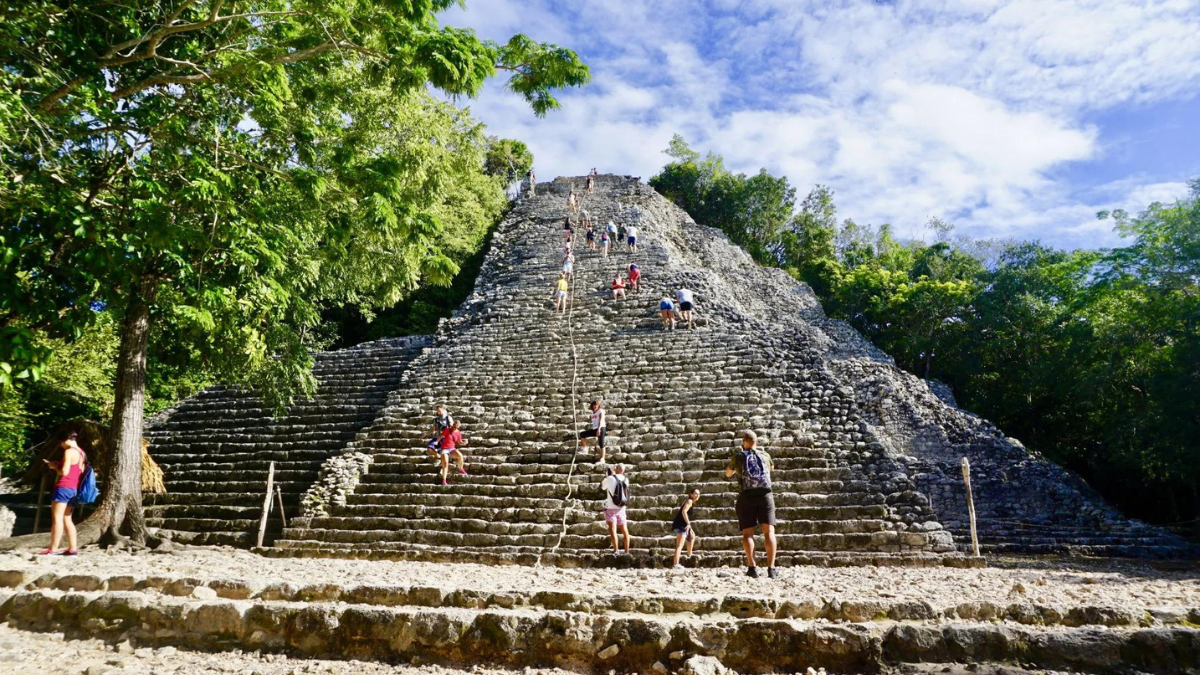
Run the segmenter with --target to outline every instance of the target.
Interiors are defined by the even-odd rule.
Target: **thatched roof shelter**
[[[76,419],[61,424],[44,440],[31,448],[32,458],[29,466],[21,478],[22,482],[36,488],[44,476],[55,473],[42,460],[58,461],[61,452],[61,444],[72,431],[78,433],[77,442],[87,455],[95,470],[98,482],[104,483],[108,475],[112,454],[109,427],[90,420]],[[162,470],[151,457],[148,451],[149,443],[143,439],[142,448],[142,491],[148,494],[165,494],[166,490]]]

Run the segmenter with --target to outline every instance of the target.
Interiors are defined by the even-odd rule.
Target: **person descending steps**
[[[641,272],[639,266],[635,263],[631,263],[628,268],[628,286],[629,290],[636,293],[640,291],[640,286]]]
[[[700,497],[700,492],[698,488],[693,488],[688,495],[684,502],[677,511],[672,523],[672,529],[676,536],[676,545],[673,562],[674,569],[682,569],[680,558],[685,542],[687,546],[687,557],[691,557],[693,553],[693,548],[697,539],[694,528],[690,519],[690,511]]]
[[[450,426],[443,430],[438,450],[440,465],[440,473],[441,485],[447,485],[447,479],[450,455],[455,455],[459,475],[467,475],[465,468],[465,458],[459,447],[467,445],[461,434],[459,421],[455,420]]]
[[[737,476],[741,487],[735,506],[748,566],[747,575],[755,579],[759,576],[754,557],[755,545],[754,540],[755,528],[761,526],[766,548],[769,578],[777,578],[775,563],[777,548],[775,532],[776,519],[770,474],[773,468],[770,456],[757,448],[757,435],[751,430],[744,430],[741,450],[735,452],[726,466],[726,477]]]
[[[686,288],[680,288],[676,293],[676,297],[682,321],[685,322],[688,329],[693,329],[694,310],[693,295],[692,291]]]
[[[614,300],[621,299],[626,299],[626,280],[619,275],[611,281],[612,297]]]
[[[437,450],[440,445],[443,431],[453,425],[454,421],[444,405],[439,405],[435,410],[434,424],[431,430],[427,432],[430,436],[427,446],[430,457],[437,459]]]
[[[593,400],[590,405],[591,415],[589,428],[579,434],[581,448],[586,450],[588,438],[595,438],[599,454],[596,464],[605,464],[605,442],[607,419],[602,400]]]
[[[630,536],[628,530],[627,507],[630,497],[630,488],[628,479],[624,474],[624,468],[622,464],[618,464],[608,470],[607,475],[602,481],[601,486],[605,493],[604,514],[605,521],[609,531],[614,556],[630,555]],[[617,531],[619,527],[623,538],[623,551],[619,544]]]

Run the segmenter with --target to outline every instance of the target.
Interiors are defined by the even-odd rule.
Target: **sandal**
[[[79,555],[78,550],[74,549],[68,549],[60,555],[67,556],[75,556]]]
[[[37,555],[59,555],[53,549],[48,548],[38,552]]]

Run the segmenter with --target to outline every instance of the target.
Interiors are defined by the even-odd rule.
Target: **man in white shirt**
[[[605,493],[605,505],[604,514],[614,552],[614,556],[629,555],[630,541],[626,511],[627,504],[629,497],[629,485],[628,480],[624,473],[623,465],[617,464],[602,482],[601,486]],[[623,554],[618,542],[617,529],[619,525],[624,541],[624,547]]]
[[[678,302],[681,318],[687,325],[688,330],[693,328],[693,312],[694,308],[692,291],[686,288],[682,288],[677,291],[676,298]]]
[[[639,230],[636,225],[630,225],[627,230],[627,238],[628,248],[630,252],[635,252],[637,245],[637,239],[639,232]]]

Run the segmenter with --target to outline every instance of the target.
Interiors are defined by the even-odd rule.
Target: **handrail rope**
[[[573,327],[574,291],[578,272],[573,269],[569,283],[567,315],[568,336],[571,350],[572,369],[571,388],[571,400],[572,410],[570,435],[574,448],[566,481],[567,493],[563,501],[563,514],[560,532],[557,540],[548,552],[553,553],[559,549],[566,535],[568,518],[573,506],[574,487],[572,481],[579,454],[580,445],[576,440],[578,421],[578,396],[577,392],[578,376],[578,354]],[[574,252],[575,236],[572,228],[570,243]],[[577,210],[582,211],[583,197],[577,201]],[[540,566],[544,552],[539,554],[536,566]]]

